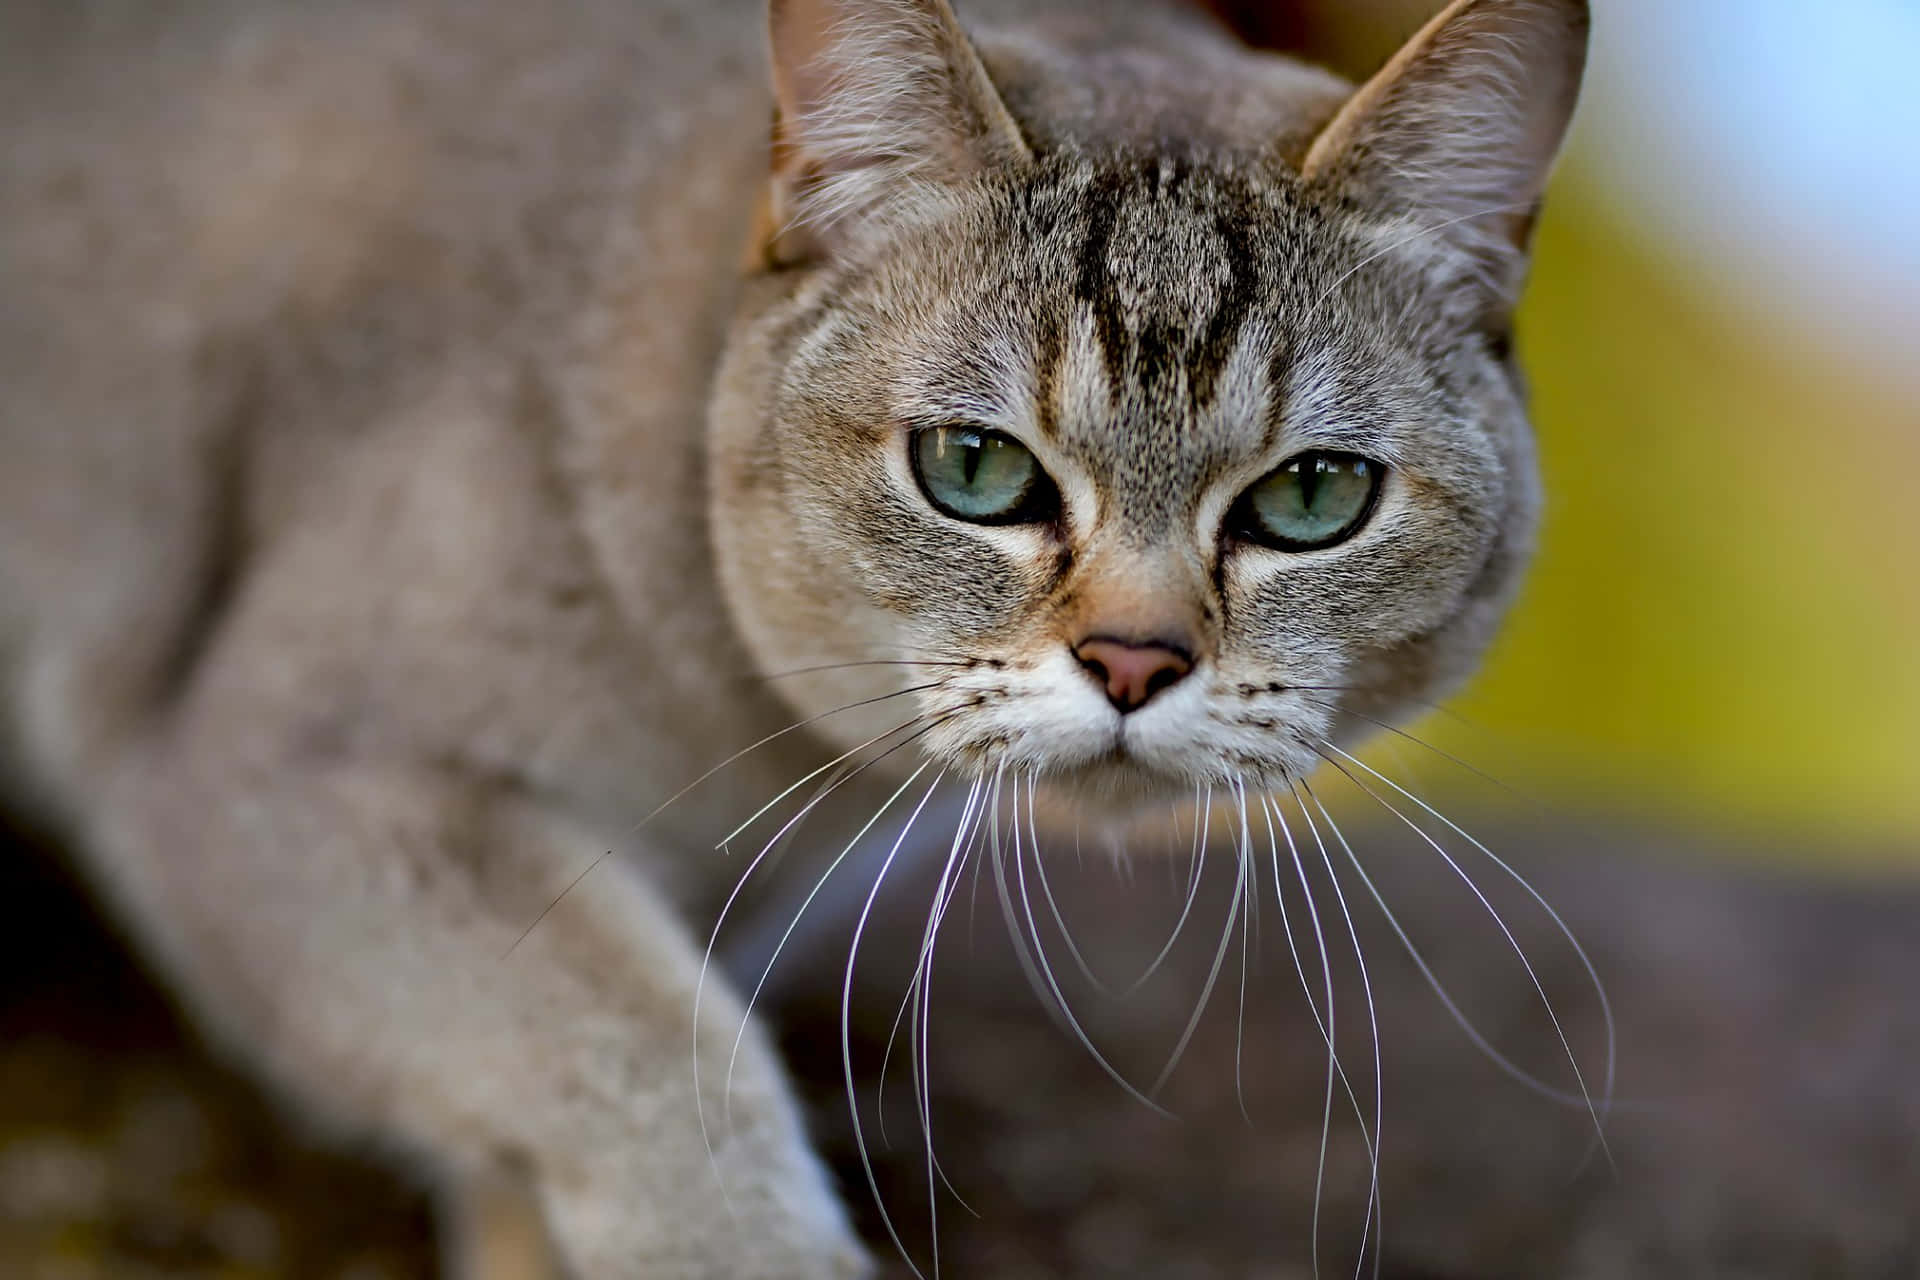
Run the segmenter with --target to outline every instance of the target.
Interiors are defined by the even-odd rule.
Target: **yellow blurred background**
[[[1920,862],[1920,499],[1911,489],[1920,464],[1920,112],[1896,63],[1920,39],[1920,7],[1907,0],[1848,0],[1811,10],[1786,0],[1595,0],[1594,52],[1580,122],[1540,230],[1534,284],[1521,321],[1521,353],[1531,375],[1549,504],[1535,575],[1487,670],[1466,695],[1413,731],[1527,793],[1569,805],[1717,828],[1753,850],[1849,867]],[[1353,76],[1374,67],[1433,9],[1428,0],[1317,0],[1293,10],[1273,40],[1307,45]],[[1461,770],[1425,765],[1419,781],[1443,792]],[[1375,755],[1404,769],[1424,752],[1387,743]]]
[[[1677,255],[1637,234],[1573,168],[1542,228],[1535,281],[1522,326],[1550,500],[1536,572],[1490,668],[1460,708],[1527,741],[1511,762],[1554,790],[1775,835],[1784,847],[1828,831],[1850,844],[1903,847],[1920,859],[1920,660],[1920,504],[1906,491],[1920,461],[1920,416],[1913,391],[1795,337],[1778,316],[1743,314]],[[1443,720],[1423,728],[1458,746],[1458,728]]]

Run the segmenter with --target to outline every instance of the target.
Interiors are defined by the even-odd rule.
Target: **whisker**
[[[770,837],[738,878],[717,915],[703,955],[694,998],[693,1072],[697,1083],[699,1075],[699,1028],[704,989],[718,939],[739,897],[763,863],[823,801],[840,788],[952,717],[960,709],[950,709],[920,728],[917,732],[857,767],[848,770],[846,763],[853,754],[891,735],[882,735],[828,763],[828,767],[839,766],[840,770],[817,790],[813,796]],[[749,1014],[781,953],[809,907],[829,877],[851,850],[851,845],[825,871],[795,913],[776,944],[746,1009]],[[706,1130],[702,1099],[696,1087],[696,1105],[704,1138]],[[737,1057],[740,1041],[737,1036],[729,1063],[729,1099],[733,1057]],[[890,731],[896,733],[923,718],[918,717]],[[815,770],[800,781],[817,776],[821,770]],[[854,843],[866,833],[864,827]],[[740,1033],[744,1036],[745,1014]],[[793,787],[781,794],[791,794]]]
[[[1480,850],[1511,878],[1548,914],[1587,970],[1601,1004],[1606,1020],[1607,1061],[1602,1104],[1595,1102],[1555,1008],[1525,950],[1492,903],[1453,856],[1423,828],[1331,756],[1316,747],[1318,753],[1362,791],[1406,825],[1435,850],[1481,903],[1515,952],[1541,1000],[1577,1082],[1580,1104],[1587,1110],[1610,1167],[1614,1167],[1602,1115],[1611,1108],[1615,1069],[1615,1034],[1611,1007],[1596,968],[1559,913],[1511,866],[1432,807],[1331,743],[1324,744],[1329,750],[1404,796]],[[1506,1063],[1501,1055],[1491,1054],[1494,1062],[1529,1086],[1544,1084]],[[1570,1096],[1548,1086],[1543,1092],[1559,1101],[1571,1101]],[[1484,1044],[1484,1039],[1473,1033],[1477,1043]]]
[[[931,968],[939,931],[959,889],[959,876],[978,846],[980,824],[984,817],[983,780],[976,779],[969,790],[952,846],[936,890],[908,991],[897,1009],[880,1068],[876,1105],[882,1145],[891,1146],[886,1132],[885,1091],[893,1046],[911,1005],[917,1020],[909,1029],[910,1040],[920,1028],[918,1018],[931,996]],[[918,1061],[909,1055],[916,1089],[916,1107],[929,1148],[928,1158],[937,1177],[964,1210],[977,1219],[980,1215],[953,1185],[931,1148],[930,1045],[921,1043]]]
[[[1609,995],[1596,966],[1583,945],[1557,909],[1505,859],[1423,800],[1383,775],[1329,743],[1335,752],[1418,806],[1470,844],[1520,887],[1545,913],[1579,960],[1593,988],[1603,1015],[1606,1053],[1601,1109],[1604,1114],[1613,1108],[1617,1066],[1617,1027]],[[1604,1128],[1599,1126],[1598,1136],[1605,1151]],[[1606,1151],[1610,1166],[1612,1153]]]
[[[659,805],[628,830],[629,835],[633,834],[690,792],[748,754],[781,738],[836,715],[886,702],[900,697],[942,688],[943,681],[931,681],[846,704],[804,719],[766,736],[749,746],[734,753],[702,774]]]
[[[1355,1273],[1356,1279],[1365,1266],[1368,1232],[1378,1220],[1379,1232],[1375,1237],[1375,1270],[1377,1274],[1383,1257],[1384,1209],[1380,1201],[1379,1171],[1384,1115],[1382,1058],[1380,1048],[1378,1015],[1363,950],[1351,911],[1325,842],[1300,796],[1301,792],[1310,799],[1349,857],[1353,857],[1350,845],[1308,782],[1303,779],[1296,784],[1295,799],[1312,830],[1352,944],[1368,1009],[1374,1072],[1374,1121],[1370,1156],[1373,1175],[1366,1217]]]
[[[1515,1064],[1492,1045],[1460,1008],[1409,935],[1362,864],[1356,864],[1354,869],[1398,939],[1452,1019],[1478,1050],[1506,1074],[1533,1092],[1563,1105],[1584,1107],[1583,1099],[1555,1088]]]
[[[954,1186],[936,1155],[932,1127],[930,1032],[932,977],[939,931],[958,885],[957,869],[953,863],[954,852],[950,852],[948,864],[936,889],[936,911],[930,918],[918,965],[921,975],[919,990],[921,994],[915,1012],[919,1032],[918,1079],[916,1100],[925,1146],[929,1201],[930,1231],[933,1243],[935,1274],[939,1269],[936,1176],[965,1211],[976,1219],[980,1216]],[[957,836],[954,851],[958,852],[961,846]]]
[[[968,933],[969,955],[975,954],[972,950],[977,931],[977,909],[982,868],[987,859],[983,857],[973,859],[969,896]],[[987,836],[983,825],[977,825],[973,841],[976,846]],[[997,792],[992,803],[997,806]],[[994,819],[997,824],[997,807]]]
[[[667,809],[705,782],[752,752],[782,737],[832,716],[907,695],[939,688],[941,682],[933,682],[845,705],[800,721],[765,737],[728,757],[673,794],[628,829],[626,835],[632,837]],[[503,960],[509,957],[585,878],[614,855],[615,850],[608,850],[590,863],[529,924],[503,954]],[[761,815],[808,781],[875,743],[918,722],[923,716],[916,716],[889,731],[862,744],[802,778],[761,810]],[[736,836],[743,827],[722,841],[723,845]]]
[[[1429,713],[1443,717],[1480,735],[1496,739],[1510,737],[1461,712],[1447,701],[1398,694],[1396,700]],[[1295,684],[1283,686],[1279,692],[1294,693],[1373,693],[1369,686],[1340,684]],[[1390,724],[1379,719],[1366,716],[1339,703],[1321,700],[1319,705],[1325,705],[1383,728],[1392,728]],[[1461,762],[1468,770],[1473,767]],[[1493,782],[1498,783],[1498,779],[1488,778]]]
[[[971,785],[956,827],[953,847],[945,864],[930,907],[927,924],[908,986],[908,994],[903,996],[891,1025],[880,1068],[877,1098],[879,1136],[883,1147],[891,1147],[886,1126],[885,1093],[893,1049],[907,1014],[923,966],[929,963],[933,939],[957,888],[956,865],[963,866],[971,852],[970,831],[976,831],[984,813],[982,797],[986,782],[976,778]]]
[[[1152,979],[1164,963],[1176,944],[1188,920],[1196,900],[1204,869],[1209,831],[1212,800],[1212,786],[1208,785],[1200,810],[1201,818],[1196,830],[1195,855],[1190,874],[1187,897],[1171,934],[1159,952],[1143,973],[1123,994],[1123,998],[1133,996]]]
[[[1386,720],[1355,711],[1329,699],[1303,698],[1304,701],[1349,715],[1385,732],[1434,754],[1443,760],[1517,798],[1536,804],[1537,799],[1465,760]]]
[[[516,938],[512,944],[502,953],[501,959],[503,963],[511,958],[517,950],[561,902],[565,900],[584,879],[605,862],[615,856],[615,850],[609,849],[594,859],[574,877]]]
[[[1358,1099],[1339,1059],[1333,978],[1323,926],[1302,858],[1292,832],[1276,804],[1268,802],[1269,822],[1278,817],[1309,915],[1323,978],[1326,1018],[1321,1027],[1328,1049],[1328,1057],[1310,1239],[1312,1268],[1316,1280],[1320,1275],[1320,1232],[1327,1160],[1330,1142],[1335,1078],[1342,1082],[1365,1134],[1366,1124]],[[1282,902],[1278,850],[1274,848],[1275,892]],[[1306,986],[1305,974],[1296,949],[1295,962]],[[1308,997],[1310,1009],[1314,1007],[1310,991]],[[1289,926],[1289,941],[1292,946],[1292,932]],[[1321,1022],[1316,1009],[1315,1020]]]
[[[1236,1025],[1235,1080],[1236,1101],[1244,1122],[1251,1126],[1252,1122],[1245,1098],[1243,1069],[1246,999],[1248,980],[1249,954],[1254,944],[1249,925],[1257,914],[1258,893],[1252,877],[1252,853],[1250,836],[1244,843],[1237,870],[1250,908],[1242,914],[1241,960]],[[1236,780],[1235,787],[1243,831],[1248,830],[1247,801],[1244,780]]]
[[[1025,934],[1019,927],[1006,881],[1002,837],[1000,800],[1005,768],[1004,764],[997,767],[990,790],[992,821],[988,831],[988,849],[1003,917],[1014,945],[1016,958],[1029,985],[1047,1009],[1050,1016],[1058,1018],[1058,1012],[1050,1002],[1045,985],[1029,949]],[[1014,835],[1018,839],[1017,808],[1013,827]],[[1012,802],[1017,806],[1018,794],[1016,787]]]
[[[1076,967],[1084,979],[1103,997],[1110,994],[1106,985],[1093,974],[1064,918],[1048,880],[1044,859],[1039,854],[1040,842],[1034,815],[1037,805],[1035,794],[1036,781],[1030,774],[1029,782],[1028,826],[1035,853],[1034,861],[1038,880],[1052,917],[1067,947]]]
[[[1322,1018],[1297,945],[1280,880],[1279,837],[1275,828],[1276,818],[1286,833],[1286,841],[1290,849],[1294,847],[1292,833],[1273,798],[1263,794],[1259,799],[1268,832],[1276,895],[1293,962],[1317,1030],[1331,1051],[1333,1044],[1329,1025]],[[1360,1128],[1363,1140],[1372,1149],[1365,1112],[1346,1072],[1335,1063],[1339,1081]],[[1326,957],[1322,946],[1323,973]],[[1313,905],[1309,896],[1308,904],[1311,912]]]
[[[834,873],[898,799],[933,762],[926,761],[881,805],[840,852],[832,859],[798,907],[788,925],[779,938],[746,1003],[739,1033],[735,1037],[729,1056],[724,1095],[730,1105],[731,1085],[748,1020],[774,968],[804,916]],[[889,748],[880,755],[862,765],[839,784],[852,780],[898,751],[907,747],[943,722],[945,717],[927,724],[905,739]],[[790,819],[789,824],[806,815],[804,810],[794,819]],[[780,833],[776,833],[775,840],[787,830],[784,826]],[[759,857],[766,855],[764,847]],[[700,1096],[696,1088],[696,1100]],[[747,874],[751,874],[751,864]]]
[[[851,770],[843,768],[851,756],[889,735],[874,739],[807,775],[810,779],[829,767],[842,766],[842,772],[827,781],[801,809],[786,821],[750,860],[720,909],[706,945],[697,979],[693,1007],[692,1069],[694,1074],[696,1110],[704,1142],[707,1134],[703,1100],[698,1088],[699,1067],[699,1032],[705,987],[719,937],[735,905],[749,882],[772,851],[821,803],[842,786],[944,721],[947,716],[943,716],[880,755]],[[779,940],[754,992],[756,1000],[781,951],[797,926],[801,917],[839,863],[836,858],[801,905]],[[890,732],[909,727],[923,717],[917,717]],[[730,1058],[727,1095],[730,1099],[732,1064]],[[747,1014],[743,1014],[740,1034],[744,1035]],[[736,1038],[733,1053],[737,1056],[740,1040]],[[750,1014],[754,1000],[749,1000],[746,1012]],[[792,794],[790,787],[783,795]]]
[[[1237,877],[1220,943],[1194,1010],[1166,1064],[1151,1089],[1151,1094],[1157,1096],[1171,1076],[1193,1036],[1208,1004],[1230,946],[1233,926],[1244,904],[1245,875]],[[1239,855],[1243,863],[1251,840],[1243,806],[1241,812],[1241,838]]]
[[[884,1227],[906,1265],[919,1280],[926,1279],[908,1251],[885,1206],[861,1123],[851,1052],[851,1000],[859,947],[874,906],[887,875],[918,816],[946,776],[944,769],[932,783],[888,852],[861,909],[849,948],[841,1001],[840,1034],[846,1095],[858,1153],[867,1182]],[[920,766],[888,802],[888,807],[934,763],[928,761]]]
[[[1042,965],[1036,966],[1027,952],[1026,938],[1015,912],[996,822],[990,847],[996,883],[1007,925],[1015,940],[1017,953],[1024,957],[1023,968],[1041,1001],[1055,1011],[1096,1064],[1130,1096],[1156,1114],[1168,1117],[1168,1112],[1135,1086],[1118,1071],[1099,1050],[1074,1014],[1048,965],[1044,963],[1044,953],[1025,886],[1024,863],[1019,844],[1018,801],[1019,793],[1017,777],[1012,796],[1015,870],[1020,882],[1020,896],[1025,908],[1025,927],[1032,930],[1035,947],[1041,947]],[[996,773],[995,784],[997,790],[1000,778]]]
[[[932,968],[932,953],[930,949],[918,967],[919,977],[912,987],[910,1034],[914,1050],[909,1054],[915,1108],[923,1137],[932,1270],[936,1280],[940,1273],[937,1170],[934,1147],[930,1071],[930,1011]]]
[[[737,879],[729,899],[743,891],[748,880],[756,875],[774,872],[797,841],[805,823],[822,803],[844,784],[852,780],[861,767],[849,761],[842,761],[834,771],[821,780],[796,813],[779,827]],[[717,932],[710,940],[710,945],[717,940]]]
[[[714,845],[714,849],[723,849],[773,809],[811,780],[858,753],[930,718],[922,712],[873,737],[804,775],[772,798]],[[939,713],[938,723],[964,709],[967,703]]]
[[[979,664],[966,660],[912,659],[879,659],[819,664],[765,675],[758,677],[762,682],[772,682],[812,674],[877,667],[927,667],[970,668]]]
[[[1194,792],[1195,806],[1195,818],[1192,839],[1189,844],[1188,887],[1190,895],[1198,881],[1200,860],[1209,840],[1209,828],[1212,805],[1212,788],[1196,782]]]

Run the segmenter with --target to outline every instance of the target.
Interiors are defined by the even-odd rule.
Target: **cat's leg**
[[[700,1046],[704,1138],[695,1105],[692,1013],[702,954],[659,896],[618,860],[603,865],[517,946],[521,932],[607,845],[587,828],[523,792],[412,761],[331,757],[288,745],[287,735],[199,717],[191,730],[145,749],[110,786],[92,844],[107,876],[165,966],[208,1023],[324,1117],[422,1153],[451,1186],[523,1168],[569,1270],[579,1277],[845,1277],[865,1274],[866,1262],[805,1134],[770,1043],[752,1027],[732,1060],[741,1005],[714,973],[703,986]]]

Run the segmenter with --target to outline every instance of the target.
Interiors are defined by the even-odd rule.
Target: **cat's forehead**
[[[988,377],[992,388],[974,388],[1002,408],[994,425],[1016,423],[1048,449],[1078,461],[1138,523],[1177,519],[1214,476],[1271,454],[1310,398],[1339,403],[1343,417],[1368,416],[1365,406],[1388,382],[1365,371],[1393,364],[1393,350],[1327,291],[1351,247],[1324,214],[1307,206],[1284,181],[1164,158],[1066,170],[1014,200],[989,249],[986,287],[971,292],[962,322],[970,357],[952,371],[958,381]],[[1315,422],[1338,427],[1324,413]]]

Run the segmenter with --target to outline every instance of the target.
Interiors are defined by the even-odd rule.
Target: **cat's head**
[[[817,722],[845,750],[882,731],[964,774],[1031,773],[1066,790],[1154,797],[1208,783],[1270,785],[1311,772],[1321,749],[1439,697],[1476,664],[1517,584],[1536,524],[1537,486],[1528,421],[1507,341],[1533,217],[1577,94],[1586,43],[1586,0],[1457,0],[1361,89],[1239,47],[1195,14],[1114,26],[1084,19],[965,35],[944,0],[774,0],[771,26],[777,118],[766,230],[713,406],[714,530],[731,605],[756,660],[804,717],[913,688]]]

